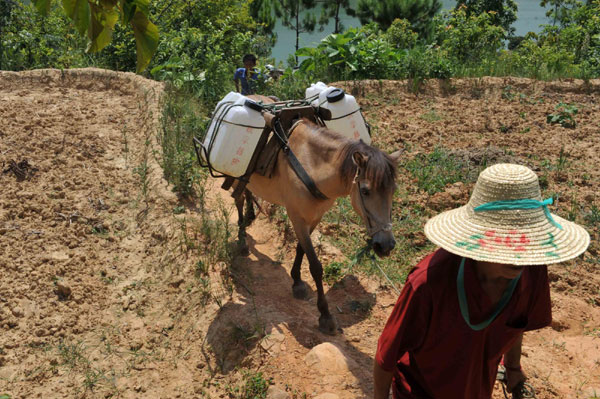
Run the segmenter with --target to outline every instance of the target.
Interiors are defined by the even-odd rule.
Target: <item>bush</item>
[[[465,5],[451,11],[443,16],[441,21],[438,20],[436,36],[438,43],[447,54],[457,63],[469,66],[477,65],[487,58],[495,58],[499,52],[504,46],[503,40],[505,36],[505,30],[501,27],[494,25],[492,15],[486,12],[476,15],[467,16]]]
[[[411,25],[409,21],[405,19],[396,19],[384,34],[384,38],[393,48],[400,49],[410,49],[416,45],[418,38],[418,34],[411,29]]]

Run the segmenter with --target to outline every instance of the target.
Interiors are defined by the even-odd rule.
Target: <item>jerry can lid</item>
[[[331,90],[326,96],[328,102],[331,103],[337,102],[341,100],[345,97],[345,91],[339,88],[334,88],[336,89]]]
[[[262,112],[263,108],[261,105],[254,101],[253,100],[247,99],[244,103],[245,106],[254,110],[258,112]]]

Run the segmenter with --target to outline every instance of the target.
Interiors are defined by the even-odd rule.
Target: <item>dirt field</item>
[[[294,252],[281,227],[262,214],[249,230],[251,256],[234,258],[230,268],[223,262],[205,265],[195,242],[216,246],[200,234],[207,229],[199,208],[180,203],[163,179],[160,164],[159,126],[161,85],[137,76],[97,70],[0,72],[0,374],[0,397],[19,398],[239,398],[271,378],[270,398],[372,398],[371,366],[377,339],[397,296],[374,276],[350,275],[327,291],[328,300],[345,333],[332,337],[317,332],[316,294],[306,302],[292,299],[289,273]],[[582,257],[563,265],[550,267],[554,320],[551,327],[525,335],[522,364],[540,399],[600,397],[600,289],[599,226],[600,82],[562,82],[550,84],[520,79],[456,80],[442,87],[435,82],[417,97],[401,82],[364,82],[346,89],[354,91],[374,128],[374,143],[388,150],[404,146],[408,159],[442,146],[476,163],[485,152],[488,161],[513,160],[528,164],[547,179],[546,193],[560,193],[557,212],[585,225],[592,236],[591,249]],[[420,204],[429,215],[465,202],[472,185],[451,186],[432,196],[415,189],[412,176],[402,172],[399,184],[411,204]],[[217,188],[221,181],[207,181],[205,218],[234,225],[233,207],[228,195]],[[312,347],[327,341],[337,346],[348,360],[335,367],[310,366],[305,358]],[[578,104],[575,129],[546,123],[558,102]],[[314,234],[323,263],[345,259],[340,250],[329,244],[328,235]],[[496,389],[494,399],[502,398],[501,389]]]

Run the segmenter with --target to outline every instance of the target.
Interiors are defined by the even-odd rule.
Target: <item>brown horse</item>
[[[336,198],[350,195],[353,208],[362,217],[372,241],[374,252],[381,257],[388,256],[395,245],[391,221],[392,198],[395,188],[396,167],[400,154],[400,150],[389,155],[361,141],[352,141],[333,131],[319,127],[305,119],[289,132],[289,146],[318,188],[328,199],[316,199],[294,172],[285,158],[285,154],[280,150],[273,175],[269,178],[256,174],[251,175],[247,188],[250,192],[266,201],[285,207],[298,239],[295,258],[291,272],[293,296],[304,300],[307,296],[307,285],[301,280],[301,265],[303,257],[306,253],[311,274],[316,284],[318,297],[317,305],[320,312],[319,329],[327,334],[336,334],[338,328],[336,320],[329,310],[322,284],[323,269],[311,241],[310,235],[326,212],[332,207]],[[244,200],[243,195],[236,203],[239,218],[240,238],[244,239],[246,223],[243,213]],[[255,99],[268,103],[273,101],[257,95]]]

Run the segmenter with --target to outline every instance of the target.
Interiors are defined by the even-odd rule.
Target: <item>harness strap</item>
[[[286,137],[281,126],[279,119],[276,119],[273,124],[274,130],[281,143],[282,149],[292,169],[314,197],[321,200],[326,200],[329,198],[321,192],[312,178],[308,174],[290,148]],[[290,131],[296,126],[295,124]]]
[[[360,188],[360,184],[359,179],[360,169],[358,169],[354,179],[354,182],[357,186],[360,202],[361,209],[365,217],[367,224],[366,222],[367,233],[372,237],[376,234],[381,231],[391,231],[393,226],[391,222],[374,227],[371,219],[375,219],[371,213],[366,207],[364,203],[364,199]],[[391,220],[391,214],[390,217]]]

